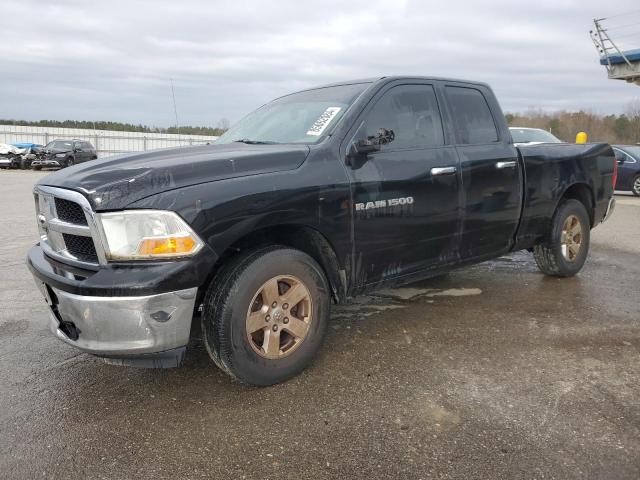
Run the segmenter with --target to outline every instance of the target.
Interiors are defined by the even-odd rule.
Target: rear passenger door
[[[86,155],[85,150],[83,147],[82,142],[78,141],[74,141],[73,143],[73,147],[74,163],[81,163],[85,161],[86,159]]]
[[[83,142],[83,149],[85,152],[86,158],[85,156],[85,161],[88,161],[93,160],[96,155],[95,149],[91,143],[87,142]]]
[[[500,109],[492,93],[481,85],[446,83],[445,88],[447,103],[455,131],[457,153],[459,157],[462,176],[462,224],[460,246],[460,256],[464,259],[497,256],[510,250],[520,217],[522,197],[522,172],[516,149],[512,144]]]
[[[637,174],[639,169],[636,164],[636,160],[628,154],[617,148],[613,147],[616,160],[618,163],[618,175],[616,185],[617,188],[626,188],[633,189],[633,178]]]
[[[411,84],[394,83],[384,86],[365,109],[347,137],[350,143],[376,134],[380,128],[393,130],[396,138],[390,143],[382,146],[380,151],[369,154],[364,162],[348,169],[351,178],[354,214],[355,279],[359,285],[375,283],[386,278],[400,276],[450,262],[456,254],[460,202],[458,196],[460,183],[457,154],[454,147],[447,144],[447,132],[443,125],[438,97],[433,83],[419,81]]]

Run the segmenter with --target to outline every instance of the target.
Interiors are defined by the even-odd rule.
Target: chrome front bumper
[[[184,347],[188,344],[196,297],[197,287],[183,290],[147,296],[129,297],[108,297],[84,296],[68,293],[49,286],[36,279],[36,283],[44,296],[51,309],[50,328],[57,337],[65,342],[86,352],[100,356],[120,359],[157,353]]]
[[[31,165],[32,167],[36,166],[45,167],[61,167],[60,163],[56,160],[50,159],[46,159],[48,160],[36,160],[32,161]]]

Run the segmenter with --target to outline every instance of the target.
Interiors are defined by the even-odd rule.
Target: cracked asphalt
[[[233,382],[210,362],[201,343],[195,338],[182,369],[156,371],[109,366],[56,340],[47,329],[47,310],[23,261],[36,236],[31,186],[42,173],[0,170],[0,477],[10,479],[57,478],[208,478],[313,479],[336,478],[639,479],[640,470],[640,199],[620,195],[612,220],[592,231],[592,252],[582,273],[571,279],[548,278],[539,273],[530,254],[521,252],[419,284],[357,298],[353,304],[334,308],[326,344],[312,367],[290,382],[265,389],[251,389]]]

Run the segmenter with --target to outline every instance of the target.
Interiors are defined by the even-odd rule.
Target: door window
[[[382,150],[390,151],[409,148],[424,148],[444,145],[443,127],[433,86],[427,85],[402,85],[394,87],[385,93],[377,102],[368,114],[364,124],[364,129],[367,136],[376,135],[381,128],[393,130],[395,138],[391,143],[382,146]]]
[[[634,159],[629,155],[622,151],[615,148],[614,147],[614,152],[616,160],[623,163],[628,164],[636,163]]]
[[[484,144],[498,141],[498,135],[494,120],[489,107],[483,94],[477,89],[465,87],[446,87],[448,100],[451,107],[458,140],[461,144]]]

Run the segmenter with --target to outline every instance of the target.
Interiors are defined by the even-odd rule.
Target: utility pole
[[[173,103],[175,119],[176,125],[176,129],[179,136],[179,126],[177,110],[176,102],[175,97],[174,82],[172,78],[170,80]]]

